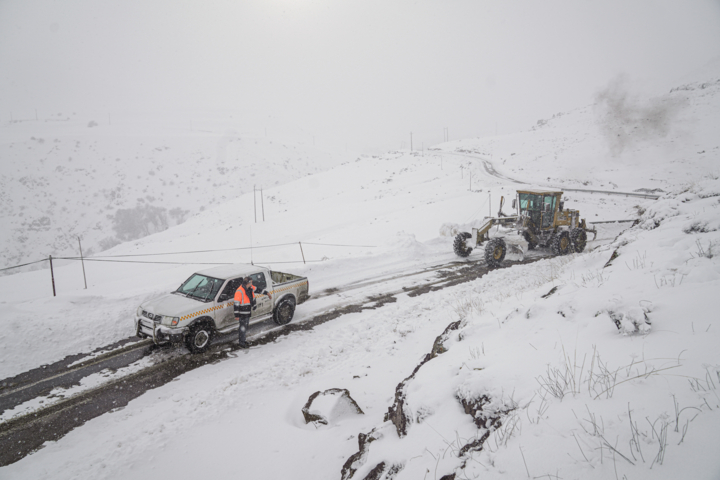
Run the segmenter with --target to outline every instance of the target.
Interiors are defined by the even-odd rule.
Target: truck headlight
[[[179,317],[173,317],[171,323],[172,326],[176,326],[179,322]]]

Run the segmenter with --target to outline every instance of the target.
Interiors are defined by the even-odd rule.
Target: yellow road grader
[[[587,242],[587,233],[593,233],[593,241],[597,235],[597,230],[587,228],[585,219],[581,219],[578,210],[565,209],[562,199],[563,191],[535,190],[518,190],[511,206],[516,211],[516,215],[506,215],[502,213],[504,197],[501,197],[500,209],[497,218],[486,218],[484,224],[479,228],[473,228],[472,233],[462,232],[456,236],[453,245],[454,252],[461,257],[467,257],[474,248],[484,244],[484,257],[489,267],[499,267],[505,258],[508,248],[517,253],[524,254],[527,249],[531,250],[537,247],[548,248],[555,255],[564,255],[574,252],[580,253],[585,249]],[[468,246],[470,242],[474,247]]]

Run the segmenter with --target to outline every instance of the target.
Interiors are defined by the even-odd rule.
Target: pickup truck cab
[[[244,276],[252,278],[256,291],[256,303],[251,314],[250,325],[272,318],[277,325],[285,325],[292,320],[296,306],[308,299],[309,286],[307,278],[285,273],[272,271],[263,267],[244,264],[234,264],[200,271],[192,275],[176,290],[142,304],[137,310],[135,318],[136,335],[142,338],[150,338],[157,344],[184,343],[192,353],[203,353],[209,346],[214,334],[228,332],[238,328],[234,315],[234,295]],[[266,290],[272,297],[260,293]]]

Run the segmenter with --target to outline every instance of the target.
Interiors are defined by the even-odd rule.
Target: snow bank
[[[720,239],[718,231],[689,231],[684,227],[704,209],[717,212],[717,179],[707,179],[669,194],[646,212],[639,225],[623,233],[614,243],[585,255],[553,259],[494,272],[454,291],[460,327],[443,344],[445,352],[424,364],[402,389],[408,431],[400,435],[387,423],[375,427],[383,435],[366,447],[364,462],[355,462],[356,473],[346,478],[363,478],[371,471],[401,469],[394,478],[420,478],[429,470],[436,478],[454,474],[456,478],[518,478],[548,475],[566,478],[634,478],[678,478],[692,464],[693,478],[718,478],[720,461],[711,453],[717,444],[715,432],[720,428],[720,356],[717,351],[720,329],[712,315],[715,295],[720,289],[720,259],[697,245],[715,245]]]

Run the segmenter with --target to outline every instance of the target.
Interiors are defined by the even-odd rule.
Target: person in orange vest
[[[239,322],[239,344],[240,348],[248,348],[249,346],[246,341],[246,333],[251,315],[252,309],[256,305],[255,294],[256,288],[252,283],[251,277],[244,277],[241,285],[236,291],[234,297],[234,316]],[[270,294],[265,289],[262,293],[271,298]]]

